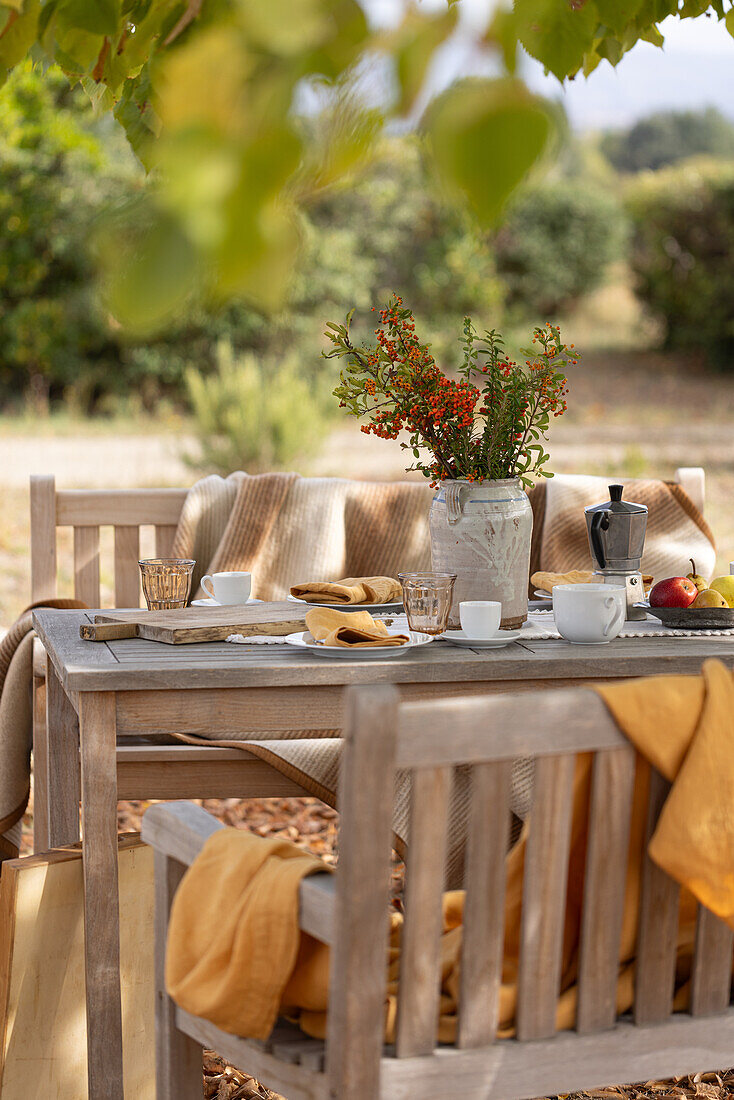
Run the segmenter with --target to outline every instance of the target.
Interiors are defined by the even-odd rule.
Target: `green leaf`
[[[4,80],[7,71],[22,59],[36,39],[40,7],[40,0],[26,0],[23,12],[12,11],[0,35],[0,83]]]
[[[566,0],[514,0],[514,8],[520,40],[529,54],[538,60],[561,81],[566,77],[574,74],[582,66],[585,53],[592,49],[599,18],[596,4],[591,0],[586,0],[574,7]]]
[[[517,63],[518,38],[516,21],[513,11],[500,6],[495,13],[485,35],[486,41],[498,47],[501,52],[505,68],[509,74],[515,74]]]
[[[727,30],[729,31],[730,35],[734,36],[734,8],[732,8],[726,13],[725,20],[725,25]]]
[[[520,81],[509,79],[466,81],[455,86],[434,102],[428,114],[427,130],[439,178],[449,193],[466,196],[480,223],[485,227],[496,221],[506,200],[544,151],[550,132],[550,117],[543,101],[531,95]]]
[[[103,227],[97,246],[105,269],[103,289],[105,301],[112,314],[127,331],[140,335],[148,335],[162,328],[180,311],[195,288],[201,273],[195,250],[174,219],[158,212],[151,224],[150,211],[141,219],[119,218]]]
[[[56,10],[57,14],[66,24],[94,34],[107,35],[114,35],[117,31],[121,16],[119,0],[59,0]]]
[[[394,53],[397,79],[400,89],[400,95],[397,107],[398,113],[406,113],[414,104],[423,86],[428,66],[435,50],[452,32],[456,24],[457,9],[449,8],[445,13],[437,18],[427,19],[418,15],[416,11],[411,10],[401,26],[392,45]]]
[[[595,0],[600,20],[615,34],[620,34],[624,32],[631,20],[636,16],[641,6],[642,0]]]

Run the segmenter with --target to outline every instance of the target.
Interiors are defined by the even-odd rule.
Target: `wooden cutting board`
[[[109,641],[135,637],[170,644],[181,644],[224,640],[231,634],[238,633],[245,636],[262,635],[282,636],[305,629],[305,612],[299,613],[291,602],[254,604],[236,607],[192,608],[170,611],[126,611],[101,613],[94,616],[94,623],[80,626],[80,635],[84,640]]]

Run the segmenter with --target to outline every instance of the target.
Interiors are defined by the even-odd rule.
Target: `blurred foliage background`
[[[565,134],[556,159],[517,191],[498,227],[480,231],[466,209],[444,200],[430,182],[431,164],[420,134],[382,135],[371,161],[348,180],[322,190],[298,216],[301,245],[289,272],[287,305],[269,316],[243,303],[208,309],[192,299],[163,332],[138,338],[123,330],[102,306],[92,278],[97,225],[133,212],[150,184],[111,116],[95,114],[86,96],[52,68],[44,74],[25,63],[15,69],[0,92],[0,401],[4,410],[43,412],[61,403],[84,414],[157,413],[167,407],[193,414],[202,448],[191,460],[206,469],[261,468],[285,464],[318,440],[338,413],[330,396],[332,367],[320,359],[322,325],[354,306],[366,326],[370,310],[397,288],[414,310],[438,357],[450,366],[457,359],[460,318],[470,312],[479,325],[519,331],[545,316],[565,316],[610,277],[629,280],[666,347],[690,349],[715,369],[732,369],[734,356],[734,126],[714,111],[656,115],[620,132],[580,137]],[[302,120],[317,141],[320,115]]]

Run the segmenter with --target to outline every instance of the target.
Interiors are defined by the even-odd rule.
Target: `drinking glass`
[[[192,574],[195,563],[194,559],[154,558],[139,561],[143,592],[149,610],[172,610],[186,607],[191,587]]]
[[[446,628],[451,607],[456,574],[435,572],[398,573],[398,578],[402,583],[403,600],[409,627],[413,631],[434,635],[442,634]]]

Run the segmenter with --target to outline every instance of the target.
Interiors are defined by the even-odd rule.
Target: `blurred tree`
[[[668,111],[656,113],[639,121],[626,130],[606,133],[601,139],[601,150],[618,171],[631,173],[647,169],[654,170],[701,154],[724,158],[734,158],[734,124],[712,107],[702,111]]]
[[[116,358],[107,323],[92,292],[92,269],[87,242],[90,228],[102,207],[131,188],[134,180],[107,162],[103,146],[86,125],[93,113],[85,97],[73,92],[60,71],[52,72],[45,78],[25,64],[14,71],[0,97],[0,389],[7,394],[23,392],[33,397],[38,408],[45,408],[51,395],[58,396],[64,388],[77,383],[83,372],[85,385],[92,385],[95,368],[105,374]]]
[[[507,217],[494,242],[498,273],[506,287],[509,305],[519,312],[548,315],[572,305],[603,282],[612,263],[623,258],[628,235],[625,212],[613,192],[582,180],[570,181],[561,179],[522,189],[511,205]]]
[[[89,0],[0,0],[0,76],[28,54],[57,62],[99,108],[113,110],[143,162],[156,169],[157,186],[127,218],[114,221],[101,245],[108,303],[119,320],[141,332],[151,332],[180,312],[199,289],[219,300],[239,296],[271,310],[282,304],[300,240],[295,210],[345,175],[369,153],[375,119],[356,109],[354,96],[347,94],[356,72],[378,53],[390,63],[395,89],[383,106],[391,115],[406,116],[416,108],[433,55],[453,32],[459,5],[455,0],[437,14],[406,4],[403,23],[388,33],[371,28],[356,0]],[[657,26],[667,15],[695,16],[709,10],[734,33],[734,17],[721,0],[659,0],[641,5],[624,0],[515,0],[512,10],[496,10],[481,40],[501,61],[508,76],[457,85],[432,105],[425,126],[437,177],[446,192],[467,203],[483,228],[496,220],[506,199],[546,149],[553,116],[514,74],[518,42],[560,80],[579,72],[588,73],[604,60],[614,64],[641,39],[663,45]],[[292,105],[304,89],[319,87],[334,106],[329,129],[312,140],[298,129]]]
[[[634,227],[632,262],[638,296],[654,316],[663,321],[666,346],[704,352],[710,363],[727,370],[734,370],[734,165],[702,159],[634,178],[628,189],[627,201]]]

